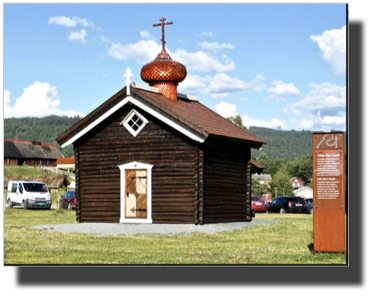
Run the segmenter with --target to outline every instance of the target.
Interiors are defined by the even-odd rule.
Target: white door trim
[[[152,191],[151,187],[152,181],[152,169],[154,165],[145,164],[143,163],[134,161],[134,162],[129,163],[118,166],[120,170],[120,186],[121,184],[120,191],[120,223],[152,223]],[[138,169],[147,169],[147,218],[125,218],[125,170],[135,170]]]

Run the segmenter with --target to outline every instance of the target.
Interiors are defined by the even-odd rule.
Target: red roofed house
[[[271,194],[267,192],[268,193],[266,193],[260,196],[264,199],[265,202],[271,202],[272,200]]]
[[[290,180],[292,184],[292,186],[296,189],[303,187],[304,187],[304,181],[303,181],[300,179],[296,177],[292,177],[291,179],[290,177]]]
[[[4,165],[34,166],[55,166],[57,158],[62,158],[63,156],[55,145],[47,144],[36,141],[26,141],[22,140],[4,139]]]
[[[56,162],[56,165],[57,169],[69,170],[71,169],[75,170],[75,158],[71,157],[73,158],[58,158]]]
[[[253,173],[260,174],[267,168],[263,166],[257,162],[252,159],[250,160],[251,170],[252,175]]]
[[[62,147],[74,144],[76,177],[77,221],[82,222],[159,223],[184,223],[197,224],[251,220],[250,204],[251,148],[261,149],[264,142],[207,108],[193,97],[177,93],[177,84],[185,79],[187,72],[185,66],[171,59],[164,47],[164,37],[162,49],[155,60],[145,65],[141,71],[141,77],[149,86],[130,83],[131,69],[126,70],[127,85],[92,112],[56,139]]]

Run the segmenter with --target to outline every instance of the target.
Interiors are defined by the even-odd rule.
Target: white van
[[[9,181],[8,185],[7,194],[7,202],[9,207],[20,206],[24,209],[31,208],[40,208],[51,209],[51,196],[48,188],[46,184],[42,182],[30,181],[19,181]]]

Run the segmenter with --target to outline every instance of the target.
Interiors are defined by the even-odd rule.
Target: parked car
[[[264,199],[260,196],[251,195],[251,210],[257,212],[267,212],[267,206],[265,203]]]
[[[313,198],[307,198],[309,199],[305,199],[306,204],[307,202],[306,213],[314,214],[313,213]]]
[[[76,208],[76,200],[75,191],[68,191],[63,195],[59,201],[61,208],[66,208],[69,210],[73,210],[71,209]]]
[[[12,181],[12,180],[8,182],[7,197],[7,202],[9,207],[20,206],[24,209],[33,208],[38,208],[51,209],[51,197],[50,192],[46,184],[42,182],[30,181]]]
[[[285,213],[302,213],[306,212],[306,203],[304,199],[300,197],[296,197],[284,196],[285,197],[280,197],[273,200],[270,204],[268,208],[268,212],[278,212],[282,214]]]

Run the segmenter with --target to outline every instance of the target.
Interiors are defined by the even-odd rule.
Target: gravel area
[[[181,224],[129,224],[107,223],[82,223],[51,225],[44,225],[32,226],[36,229],[41,229],[45,232],[81,233],[108,235],[127,235],[147,233],[170,235],[181,234],[190,234],[195,232],[199,232],[212,234],[223,231],[232,231],[236,229],[242,229],[257,225],[271,225],[275,224],[275,221],[265,220],[253,220],[250,222],[245,222],[223,223],[199,225]]]

